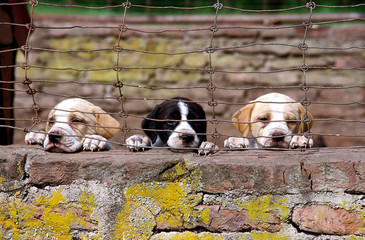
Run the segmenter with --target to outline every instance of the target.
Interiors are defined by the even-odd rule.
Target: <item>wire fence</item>
[[[256,122],[236,122],[228,118],[223,118],[217,112],[218,106],[233,106],[237,109],[252,102],[248,101],[228,101],[216,96],[218,90],[228,94],[232,91],[253,91],[258,89],[279,91],[284,89],[297,90],[298,101],[305,109],[305,116],[298,121],[308,126],[311,122],[344,123],[359,125],[357,133],[338,133],[335,128],[333,133],[312,132],[309,127],[303,135],[310,139],[320,136],[328,137],[357,138],[361,144],[355,146],[337,147],[326,146],[330,148],[364,148],[365,133],[364,129],[365,119],[343,119],[334,117],[310,119],[308,112],[309,107],[315,105],[358,107],[364,108],[364,101],[341,101],[340,96],[338,102],[316,101],[310,98],[312,90],[325,89],[335,90],[358,89],[364,91],[365,87],[363,83],[337,86],[311,85],[308,80],[310,71],[315,70],[336,72],[340,71],[355,71],[363,75],[365,68],[361,66],[318,66],[311,64],[307,54],[309,50],[327,50],[344,52],[354,50],[362,51],[365,47],[361,44],[349,46],[319,46],[308,44],[308,36],[312,29],[319,26],[347,23],[363,23],[365,18],[361,15],[344,19],[328,20],[314,22],[313,17],[317,8],[364,8],[365,4],[360,4],[344,6],[329,6],[317,4],[313,1],[309,1],[304,5],[286,9],[258,10],[240,9],[224,5],[219,0],[207,6],[187,7],[134,5],[132,1],[126,1],[118,5],[98,7],[94,7],[75,5],[66,5],[45,3],[41,1],[33,0],[27,2],[11,3],[0,3],[0,6],[8,6],[27,5],[30,10],[30,23],[22,24],[10,22],[0,22],[0,26],[15,26],[26,28],[28,32],[25,44],[20,47],[0,50],[0,54],[19,51],[24,52],[24,62],[20,64],[0,66],[0,69],[22,69],[23,75],[22,80],[2,79],[0,83],[12,83],[23,86],[23,89],[16,89],[4,88],[0,90],[22,94],[26,93],[32,102],[31,106],[26,105],[14,107],[0,107],[3,110],[33,110],[34,116],[30,119],[25,118],[3,119],[29,123],[28,127],[24,128],[10,125],[0,126],[26,132],[38,132],[37,128],[40,123],[47,123],[49,119],[41,119],[40,110],[51,110],[53,106],[40,105],[36,96],[48,95],[60,98],[78,97],[93,101],[105,101],[118,100],[120,109],[116,112],[106,112],[120,121],[121,125],[118,129],[121,133],[120,139],[109,140],[115,146],[126,146],[126,139],[133,132],[143,132],[142,127],[130,127],[131,122],[140,121],[148,118],[139,114],[130,114],[128,107],[128,102],[135,101],[159,103],[170,98],[160,97],[159,91],[186,91],[195,90],[208,96],[204,100],[200,97],[192,100],[205,106],[209,113],[206,120],[209,130],[206,134],[209,140],[218,145],[221,150],[237,150],[222,147],[221,141],[230,137],[241,137],[220,130],[221,124],[229,124],[233,128],[232,123],[251,124]],[[233,70],[228,66],[217,65],[214,56],[219,52],[229,52],[242,51],[253,48],[262,47],[288,48],[298,50],[302,60],[299,65],[294,67],[284,66],[277,69],[255,69]],[[117,41],[110,43],[110,47],[89,49],[53,49],[45,47],[31,45],[31,39],[37,35],[37,30],[46,29],[55,31],[108,29],[117,33]],[[89,24],[68,26],[57,26],[53,24],[44,25],[34,24],[37,18],[36,11],[38,5],[50,6],[61,8],[81,8],[99,10],[110,8],[123,8],[123,14],[120,22],[93,26]],[[152,11],[156,9],[165,9],[170,11],[179,10],[191,11],[205,9],[211,9],[213,15],[208,16],[212,23],[207,26],[179,26],[171,28],[167,28],[162,25],[148,29],[134,27],[128,23],[129,16],[128,11],[132,8],[144,8]],[[126,34],[137,33],[154,37],[162,34],[175,33],[183,34],[194,33],[207,33],[205,48],[186,50],[173,49],[168,52],[137,49],[128,46]],[[307,9],[305,20],[301,23],[284,25],[266,26],[251,25],[243,26],[236,24],[232,26],[220,25],[219,16],[226,10],[235,11],[240,14],[256,13],[260,14],[289,12],[297,9]],[[214,41],[219,33],[223,31],[246,30],[270,30],[277,31],[293,29],[303,32],[301,42],[294,43],[272,42],[259,42],[254,37],[250,43],[225,46],[217,46]],[[105,52],[113,54],[116,60],[112,66],[101,66],[97,68],[86,68],[63,66],[35,65],[30,58],[34,52],[45,52],[59,54],[91,54]],[[146,78],[145,84],[124,81],[124,73],[129,72],[137,73],[144,71],[165,71],[196,73],[205,75],[207,79],[206,84],[192,83],[180,85],[150,84]],[[236,86],[231,87],[221,83],[219,74],[235,75],[248,74],[270,75],[281,73],[297,72],[301,72],[300,85],[260,84],[240,87]],[[165,65],[145,66],[129,66],[123,62],[126,55],[130,56],[138,54],[151,57],[162,56],[173,57],[179,55],[205,54],[207,65],[200,67],[190,67]],[[114,80],[107,82],[88,79],[66,80],[62,79],[48,80],[29,77],[29,72],[33,69],[37,69],[61,72],[76,72],[81,74],[87,72],[107,72],[114,71]],[[115,94],[108,96],[97,96],[87,97],[71,93],[74,84],[82,86],[102,85],[115,89]],[[37,89],[38,84],[53,84],[64,84],[70,87],[70,91],[59,94]],[[145,89],[155,93],[144,96],[130,95],[128,89]]]

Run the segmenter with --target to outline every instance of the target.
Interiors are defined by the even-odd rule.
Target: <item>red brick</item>
[[[335,64],[335,67],[342,68],[364,68],[365,66],[365,59],[362,57],[349,56],[345,56],[338,59],[337,60]]]
[[[175,162],[183,160],[172,154],[167,157],[162,154],[162,156],[156,151],[151,156],[151,151],[140,153],[132,153],[127,150],[123,151],[93,152],[83,152],[70,154],[54,153],[46,153],[44,158],[33,159],[30,164],[31,172],[29,179],[29,183],[33,185],[58,185],[69,184],[76,180],[82,179],[85,180],[94,180],[113,185],[122,185],[133,182],[151,181],[158,180],[159,174]]]
[[[293,222],[298,226],[300,230],[314,233],[325,234],[345,235],[356,234],[365,235],[365,223],[363,218],[359,212],[355,211],[350,211],[340,208],[333,208],[327,205],[310,205],[301,208],[297,208],[293,210],[292,218]]]
[[[311,189],[315,191],[345,191],[364,192],[365,186],[365,180],[360,176],[364,175],[365,166],[364,168],[365,163],[361,161],[360,156],[356,157],[355,156],[358,150],[352,149],[353,155],[348,151],[343,157],[347,158],[340,161],[335,160],[336,156],[326,155],[327,154],[318,155],[316,159],[307,160],[302,162],[302,169],[303,175],[307,176],[311,183]]]
[[[210,223],[203,223],[197,224],[202,226],[210,231],[215,232],[237,232],[251,230],[258,230],[272,232],[277,232],[282,228],[281,223],[278,217],[275,212],[270,213],[268,217],[264,219],[259,219],[255,222],[251,221],[250,217],[247,210],[233,210],[222,207],[218,205],[205,206],[207,205],[202,205],[195,207],[200,210],[209,209],[209,215]]]
[[[251,223],[247,211],[243,211],[224,209],[217,205],[211,206],[198,206],[197,208],[201,210],[204,209],[209,209],[209,214],[210,224],[203,224],[204,227],[214,232],[233,231],[232,232],[245,230],[254,229],[254,227]]]

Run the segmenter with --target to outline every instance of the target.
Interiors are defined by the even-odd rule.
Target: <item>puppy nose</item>
[[[274,142],[280,142],[284,141],[285,137],[285,134],[280,132],[275,132],[272,134],[272,138]]]
[[[56,133],[50,133],[49,136],[49,141],[53,143],[59,143],[61,140],[63,136],[63,135]]]
[[[194,139],[194,135],[187,134],[183,134],[185,135],[182,135],[181,139],[182,139],[184,143],[189,143],[193,141]]]

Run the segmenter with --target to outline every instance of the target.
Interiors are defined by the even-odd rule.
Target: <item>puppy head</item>
[[[312,127],[312,121],[308,124],[300,121],[307,115],[310,120],[313,119],[312,115],[308,112],[306,113],[305,109],[301,104],[297,103],[292,99],[285,95],[277,93],[269,93],[258,98],[236,112],[233,116],[232,120],[238,122],[245,122],[243,123],[233,123],[236,128],[241,132],[244,137],[250,136],[256,139],[257,143],[263,147],[288,147],[292,136],[290,135],[300,132],[304,133]]]
[[[188,98],[177,97],[165,101],[155,107],[155,108],[142,123],[142,127],[147,135],[151,140],[154,146],[168,146],[172,148],[198,147],[202,141],[206,141],[206,121],[195,121],[201,119],[205,119],[205,113],[203,109],[199,104],[192,102]]]
[[[48,135],[44,143],[45,148],[50,151],[69,152],[73,152],[78,150],[82,147],[83,135],[99,135],[108,138],[112,137],[118,130],[119,122],[106,113],[99,107],[85,100],[77,98],[71,98],[63,101],[56,105],[50,112],[48,116],[48,121],[45,129]]]

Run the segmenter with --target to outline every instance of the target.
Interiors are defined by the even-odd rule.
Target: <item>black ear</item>
[[[156,119],[160,112],[160,107],[158,104],[153,111],[147,116],[147,119],[144,119],[142,122],[142,130],[143,128],[145,133],[151,140],[153,144],[157,139],[157,137],[158,135],[156,131],[145,130],[148,129],[157,129],[157,122],[150,119]]]

